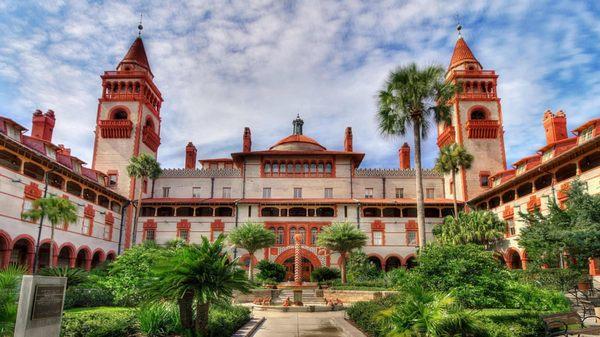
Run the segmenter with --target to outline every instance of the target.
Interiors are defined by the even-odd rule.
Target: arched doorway
[[[114,261],[116,257],[114,252],[112,251],[108,253],[106,257],[106,261],[109,262],[110,262]]]
[[[399,257],[393,256],[389,256],[386,260],[385,266],[385,270],[388,271],[402,267],[401,266],[401,260]]]
[[[522,261],[520,256],[518,252],[515,250],[510,250],[507,257],[508,265],[510,269],[523,269]]]
[[[51,242],[47,241],[40,244],[38,252],[37,266],[38,270],[44,268],[50,267],[55,265],[56,260],[57,256],[57,249],[56,244],[52,245],[54,250],[52,257],[52,261],[50,261],[51,249],[50,243]]]
[[[101,265],[104,261],[104,252],[101,250],[96,250],[93,255],[92,258],[91,264],[91,268],[95,268]]]
[[[30,272],[32,271],[34,255],[34,246],[33,239],[29,237],[23,237],[21,238],[16,238],[13,244],[10,260],[10,264],[13,264],[26,267]]]
[[[75,267],[78,268],[88,270],[88,263],[87,263],[90,259],[90,252],[86,249],[80,248],[80,249],[77,254],[76,258]]]
[[[318,258],[315,254],[305,249],[301,249],[301,255],[302,259],[301,263],[302,267],[302,277],[303,281],[309,281],[311,272],[316,268],[320,267],[321,263]],[[276,259],[275,262],[284,265],[286,268],[286,281],[293,281],[295,273],[295,263],[294,249],[290,249],[280,254]]]
[[[71,262],[73,258],[74,260],[75,251],[73,247],[65,245],[60,250],[58,256],[57,266],[62,267],[71,267]]]
[[[10,261],[10,245],[11,241],[9,235],[2,231],[0,231],[0,269],[7,267]]]
[[[405,265],[406,269],[411,269],[417,266],[417,262],[415,256],[411,256],[406,258]]]
[[[381,271],[382,269],[382,263],[379,257],[375,256],[371,255],[373,256],[368,256],[368,261],[377,268],[377,270]]]

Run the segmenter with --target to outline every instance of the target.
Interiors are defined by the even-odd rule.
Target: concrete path
[[[311,313],[305,312],[258,312],[254,311],[254,317],[260,317],[264,316],[266,320],[252,336],[255,337],[363,337],[364,335],[344,321],[344,311]]]

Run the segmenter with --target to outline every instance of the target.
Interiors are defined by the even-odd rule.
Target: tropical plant
[[[423,337],[468,336],[480,335],[485,333],[480,327],[480,323],[475,315],[463,309],[453,297],[448,293],[431,292],[417,286],[412,288],[403,294],[407,297],[396,306],[383,311],[381,318],[389,332],[386,336],[395,337]]]
[[[457,203],[456,173],[461,169],[470,169],[473,160],[473,156],[467,152],[465,148],[455,143],[451,144],[443,147],[440,150],[439,156],[436,161],[436,170],[444,174],[450,174],[454,185],[453,196],[454,216],[457,217],[459,213]]]
[[[67,288],[80,284],[86,281],[88,276],[88,272],[84,270],[79,268],[59,267],[54,267],[50,268],[44,268],[40,270],[39,274],[43,276],[67,277]]]
[[[392,136],[404,136],[409,128],[412,127],[414,140],[417,202],[417,218],[419,234],[419,244],[422,248],[426,244],[425,231],[425,221],[421,155],[421,140],[426,138],[430,127],[430,120],[433,116],[435,123],[450,123],[450,114],[451,108],[448,102],[459,89],[458,86],[444,80],[445,70],[442,66],[429,66],[422,69],[413,63],[407,66],[398,68],[390,73],[384,84],[383,89],[379,91],[377,102],[377,116],[380,132],[385,135]]]
[[[259,270],[257,277],[258,279],[263,281],[282,282],[285,278],[286,273],[286,269],[283,265],[267,260],[261,260],[256,266]]]
[[[12,336],[16,319],[18,306],[20,281],[23,274],[27,273],[27,271],[24,267],[12,265],[9,265],[8,267],[0,271],[0,336]]]
[[[275,234],[271,231],[267,230],[262,223],[257,223],[248,222],[231,231],[228,236],[228,240],[233,246],[245,249],[249,255],[249,266],[248,271],[250,280],[254,280],[253,273],[254,264],[253,261],[255,252],[260,249],[269,247],[275,243]]]
[[[224,236],[219,236],[215,242],[211,243],[206,237],[202,237],[201,243],[187,246],[172,250],[165,250],[163,255],[157,260],[152,270],[151,278],[148,283],[146,293],[150,301],[176,300],[178,304],[182,329],[190,336],[207,336],[208,316],[211,303],[221,300],[231,298],[234,290],[245,292],[249,291],[249,282],[245,276],[245,272],[239,268],[237,260],[230,261],[225,251]],[[196,314],[194,319],[194,305]]]
[[[366,282],[375,280],[382,279],[382,272],[374,263],[370,261],[367,255],[363,251],[359,250],[351,253],[347,260],[347,277],[350,284],[354,284]]]
[[[339,279],[341,274],[339,269],[335,268],[323,267],[319,267],[314,269],[311,273],[310,277],[311,281],[315,282],[325,282],[334,280]]]
[[[139,308],[138,315],[139,322],[141,332],[148,337],[156,337],[171,336],[177,333],[181,330],[178,310],[177,305],[171,302],[163,302],[161,303],[151,303],[143,305]]]
[[[336,222],[331,225],[324,228],[319,235],[317,239],[317,245],[340,254],[341,258],[341,268],[342,284],[346,284],[346,264],[347,254],[366,245],[367,237],[362,231],[350,223],[346,222]]]
[[[137,230],[138,220],[141,209],[141,202],[143,193],[142,182],[146,179],[155,180],[161,175],[162,171],[160,165],[155,158],[148,154],[143,153],[136,157],[134,156],[130,158],[129,164],[126,168],[129,177],[134,178],[140,182],[139,192],[137,198],[137,204],[134,222],[132,239],[134,246],[136,243]]]
[[[51,223],[51,230],[49,254],[49,261],[48,266],[53,267],[54,253],[53,247],[54,237],[54,230],[56,225],[60,223],[69,223],[77,221],[77,208],[67,199],[54,196],[48,196],[50,197],[39,198],[32,203],[32,208],[22,214],[22,218],[34,221],[38,221],[42,218],[46,218]],[[35,269],[38,266],[34,266]]]
[[[453,244],[458,245],[471,243],[482,245],[487,249],[504,238],[504,232],[506,228],[506,223],[498,218],[496,214],[490,211],[479,210],[477,211],[472,211],[468,213],[460,212],[456,218],[449,216],[445,218],[443,223],[435,226],[433,230],[434,235],[437,241],[443,244]]]

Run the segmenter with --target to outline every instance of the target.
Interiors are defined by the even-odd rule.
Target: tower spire
[[[303,121],[300,117],[298,113],[296,118],[293,122],[293,134],[296,135],[302,135],[303,133],[303,126],[304,122]]]
[[[142,32],[143,28],[142,21],[143,15],[144,14],[140,13],[140,19],[138,27],[138,37],[141,37]]]

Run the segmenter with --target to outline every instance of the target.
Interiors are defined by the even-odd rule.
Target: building
[[[30,261],[36,225],[19,219],[29,200],[39,197],[46,181],[52,194],[64,195],[82,206],[81,222],[60,228],[56,237],[58,260],[73,265],[91,266],[136,243],[151,239],[162,244],[174,239],[196,242],[203,236],[214,238],[248,221],[264,223],[277,237],[275,245],[255,254],[257,259],[267,259],[283,264],[292,276],[294,234],[302,234],[303,276],[318,266],[338,266],[340,257],[316,246],[315,241],[323,227],[337,221],[351,221],[369,236],[365,251],[373,263],[385,270],[413,266],[418,238],[416,216],[415,172],[410,166],[411,148],[405,143],[398,151],[398,168],[360,168],[365,154],[354,151],[353,129],[340,130],[340,147],[329,150],[305,134],[300,116],[292,121],[291,134],[277,141],[269,149],[253,149],[251,129],[246,127],[241,134],[241,149],[226,158],[197,158],[197,150],[191,142],[185,146],[184,168],[165,169],[161,177],[154,181],[137,181],[128,177],[125,169],[131,156],[147,153],[155,157],[161,142],[160,133],[162,96],[155,84],[142,39],[138,37],[115,70],[105,72],[102,78],[102,93],[99,100],[92,169],[86,168],[64,148],[50,143],[55,114],[35,112],[31,136],[25,136],[23,127],[5,118],[1,119],[0,146],[1,198],[11,201],[0,206],[0,244],[3,264]],[[452,55],[446,78],[464,89],[452,99],[452,122],[438,125],[438,147],[457,141],[476,157],[471,169],[459,171],[455,181],[432,170],[424,170],[427,238],[433,240],[432,228],[453,212],[452,200],[455,193],[462,207],[490,209],[508,220],[507,239],[499,249],[498,256],[512,268],[526,268],[526,253],[519,249],[515,240],[521,225],[513,210],[533,205],[544,210],[542,199],[553,193],[560,199],[570,180],[577,176],[587,182],[590,193],[598,193],[600,119],[593,120],[574,130],[575,136],[568,138],[564,113],[546,113],[544,121],[548,144],[535,155],[514,163],[514,169],[507,169],[501,103],[496,91],[498,76],[493,70],[485,70],[475,57],[463,38],[459,36]],[[132,220],[133,207],[126,207],[141,191],[143,198],[137,229]],[[233,249],[230,253],[248,265],[250,256],[242,250]],[[60,175],[61,183],[54,183],[54,175]],[[80,185],[79,190],[73,188],[74,181]]]

